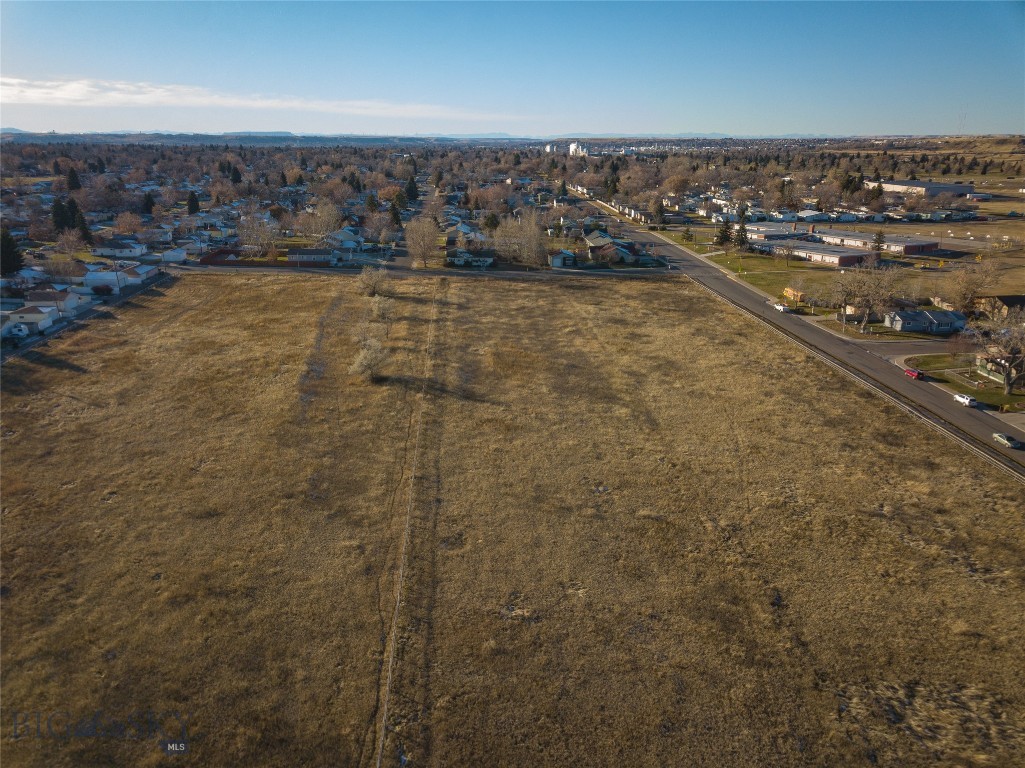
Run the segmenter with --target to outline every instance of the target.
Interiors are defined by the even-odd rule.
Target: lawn
[[[190,275],[3,368],[3,722],[26,710],[122,715],[141,710],[189,712],[191,765],[375,765],[378,739],[384,737],[383,765],[681,765],[734,766],[1014,764],[1024,748],[1025,543],[1018,523],[1021,485],[683,279],[522,281],[419,277],[392,282],[396,316],[384,344],[393,354],[375,385],[347,374],[356,349],[348,331],[368,312],[353,279],[324,275]],[[166,765],[153,739],[10,739],[5,724],[2,759],[9,766]],[[392,674],[386,674],[402,542],[406,548]],[[386,700],[388,729],[377,729]]]
[[[734,250],[728,257],[724,254],[709,257],[711,261],[729,270],[745,281],[776,298],[781,298],[785,287],[798,287],[812,296],[825,296],[829,291],[829,285],[839,272],[833,268],[804,261],[793,260],[789,262],[789,266],[783,261],[764,256],[747,253],[741,255]]]
[[[907,366],[927,371],[930,377],[947,384],[956,391],[971,395],[981,402],[994,407],[1008,406],[1025,407],[1025,393],[1018,389],[1010,395],[1005,395],[1001,384],[972,371],[966,376],[973,383],[969,384],[963,371],[974,367],[975,354],[956,353],[958,354],[942,354],[924,355],[908,358],[905,362]],[[961,371],[962,375],[953,374],[952,370]]]

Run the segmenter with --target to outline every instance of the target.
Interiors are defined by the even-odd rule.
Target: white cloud
[[[514,115],[481,113],[442,105],[391,102],[379,100],[338,100],[221,93],[199,86],[85,79],[69,80],[33,80],[3,76],[0,80],[0,101],[6,104],[26,104],[46,106],[107,107],[216,107],[238,109],[281,110],[367,117],[485,121],[524,119]]]

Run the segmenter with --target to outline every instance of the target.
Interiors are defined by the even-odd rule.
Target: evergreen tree
[[[733,232],[731,222],[724,216],[723,221],[718,231],[714,243],[717,245],[722,246],[731,242]]]
[[[738,225],[733,235],[733,243],[739,248],[745,248],[748,244],[748,236],[746,228],[747,214],[747,204],[742,204],[739,209],[738,221]]]
[[[187,211],[189,215],[194,215],[199,212],[200,208],[198,197],[194,191],[190,191],[187,201]]]
[[[5,226],[0,232],[0,274],[4,275],[8,275],[16,272],[22,268],[24,264],[23,258],[17,247],[17,243]]]
[[[405,189],[405,195],[408,201],[411,202],[417,200],[419,196],[417,185],[414,177],[411,176],[407,182]]]
[[[733,243],[739,248],[745,248],[748,244],[748,236],[746,228],[746,217],[742,216],[737,226],[736,230],[733,234]]]
[[[560,184],[558,195],[562,197],[567,196],[568,192],[566,184],[565,179],[563,179]]]
[[[872,246],[872,250],[877,253],[882,253],[886,239],[884,231],[880,230],[874,235]]]
[[[379,209],[379,204],[376,195],[370,193],[367,197],[365,204],[366,209],[370,212],[377,212]]]
[[[71,229],[75,227],[77,219],[80,214],[80,210],[77,203],[73,198],[69,198],[65,206],[65,210],[64,229]]]
[[[81,189],[82,187],[77,171],[73,167],[69,169],[67,176],[67,186],[69,191],[75,191]]]
[[[141,212],[144,214],[151,215],[155,204],[155,200],[150,192],[146,192],[142,201],[141,208]]]
[[[296,181],[296,185],[301,185],[305,184],[305,182],[304,177],[300,173],[297,177]]]
[[[51,217],[53,229],[58,234],[68,228],[67,210],[62,201],[58,198],[54,202],[51,208]]]
[[[280,187],[284,187],[287,186],[287,178],[283,170],[280,175]]]
[[[402,227],[401,216],[399,208],[393,199],[390,208],[390,212],[392,224],[399,229]]]
[[[52,167],[53,175],[58,176],[62,174],[62,170],[58,160],[54,159]]]
[[[93,241],[92,233],[88,226],[82,213],[79,211],[76,216],[75,221],[75,226],[79,231],[83,240],[87,245],[91,245]]]
[[[237,184],[241,182],[242,178],[241,174],[237,168],[232,167],[230,175],[230,179],[233,184]]]
[[[665,223],[665,205],[660,195],[655,204],[653,212],[653,223],[657,225],[661,225]]]

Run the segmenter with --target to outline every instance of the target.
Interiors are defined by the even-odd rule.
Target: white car
[[[973,407],[977,405],[977,400],[969,395],[965,394],[957,394],[954,396],[955,402],[956,401],[963,406],[969,407]]]
[[[785,304],[777,303],[772,306],[777,311],[783,313],[790,313],[791,309]]]

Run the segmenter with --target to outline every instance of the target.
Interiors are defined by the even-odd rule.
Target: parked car
[[[914,379],[920,380],[925,378],[925,373],[921,370],[913,368],[908,368],[904,370],[904,374]]]
[[[792,310],[785,304],[777,303],[772,306],[777,311],[783,313],[788,313]]]
[[[977,400],[969,395],[965,394],[957,394],[954,396],[955,402],[956,401],[963,406],[969,407],[973,407],[977,405]]]
[[[1006,447],[1014,449],[1018,449],[1022,447],[1022,443],[1009,435],[1002,433],[994,433],[992,437],[998,443]]]

